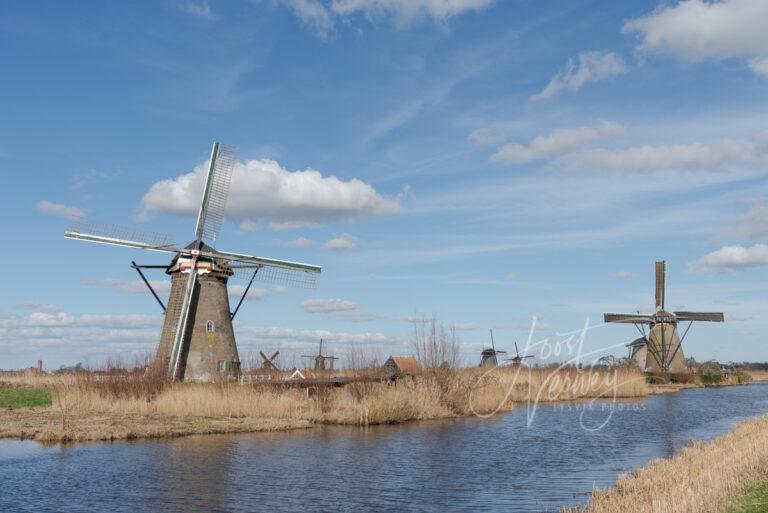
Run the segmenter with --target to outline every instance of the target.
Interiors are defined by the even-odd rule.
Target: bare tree
[[[446,327],[443,322],[439,322],[435,316],[430,319],[416,315],[412,323],[412,330],[410,340],[411,346],[421,366],[426,369],[441,367],[456,367],[459,361],[460,343],[453,325]]]

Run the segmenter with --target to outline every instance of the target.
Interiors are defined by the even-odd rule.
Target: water
[[[368,428],[328,428],[279,433],[204,436],[165,440],[44,447],[35,442],[0,441],[0,511],[86,511],[109,512],[136,511],[405,511],[433,512],[456,511],[554,511],[560,506],[584,503],[593,486],[610,487],[621,472],[644,465],[653,458],[673,455],[693,439],[710,439],[725,433],[741,420],[768,411],[768,383],[748,386],[689,390],[636,402],[571,403],[538,407],[529,428],[525,405],[513,412],[488,419],[471,418]]]

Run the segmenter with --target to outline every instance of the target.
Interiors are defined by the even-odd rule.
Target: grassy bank
[[[51,390],[42,388],[13,387],[15,388],[0,388],[0,409],[9,409],[39,407],[48,407],[52,405],[52,397]]]
[[[756,505],[767,497],[768,487],[764,484],[768,476],[768,414],[742,423],[731,433],[707,443],[698,442],[687,448],[674,458],[653,460],[648,466],[620,476],[614,489],[609,491],[599,490],[594,491],[587,507],[562,510],[569,513],[611,513],[629,511],[636,513],[717,513],[745,511],[768,511],[768,505]],[[759,509],[745,509],[755,506]]]
[[[743,495],[733,500],[730,508],[728,508],[727,513],[763,513],[768,511],[768,482],[763,482],[749,487],[745,490]]]
[[[29,378],[26,385],[48,386],[53,394],[53,404],[49,409],[0,411],[0,437],[32,438],[42,440],[106,440],[208,433],[236,432],[299,428],[322,424],[368,425],[474,415],[488,415],[513,409],[516,403],[530,401],[546,402],[576,400],[600,397],[641,397],[647,395],[647,384],[640,373],[625,369],[614,371],[580,371],[574,368],[558,369],[497,368],[490,371],[478,369],[438,370],[392,382],[353,383],[341,388],[321,388],[309,397],[302,388],[228,383],[195,384],[191,383],[167,383],[163,380],[135,374],[112,380],[97,380],[85,373],[56,383],[46,383],[47,377]]]

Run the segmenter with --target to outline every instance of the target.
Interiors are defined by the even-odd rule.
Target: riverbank
[[[674,458],[654,460],[645,467],[620,476],[613,490],[594,490],[589,503],[585,508],[565,508],[562,513],[613,513],[627,511],[639,513],[719,513],[752,510],[740,508],[740,503],[749,503],[751,493],[768,479],[768,414],[754,419],[744,421],[728,434],[709,442],[695,442]],[[753,511],[767,511],[764,507]]]
[[[311,394],[300,388],[263,385],[168,383],[136,376],[122,380],[97,381],[85,375],[49,380],[45,377],[19,379],[17,385],[51,389],[54,404],[48,408],[28,408],[0,410],[0,438],[24,438],[49,442],[107,440],[138,438],[172,437],[197,434],[285,430],[332,424],[360,426],[489,414],[513,409],[516,403],[532,401],[543,402],[570,401],[597,398],[622,398],[645,397],[649,391],[641,373],[624,369],[612,371],[600,370],[581,371],[573,368],[534,369],[505,367],[488,370],[478,369],[442,370],[392,382],[369,382],[353,383],[341,388],[318,388]]]

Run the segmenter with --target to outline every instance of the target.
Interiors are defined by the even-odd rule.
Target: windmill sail
[[[201,255],[206,257],[227,259],[235,263],[231,265],[236,277],[250,280],[253,269],[260,269],[255,278],[256,281],[304,288],[314,288],[322,268],[318,266],[296,262],[286,261],[220,251],[216,250],[211,252],[202,252]]]
[[[665,297],[665,277],[666,265],[665,261],[657,261],[655,264],[655,292],[656,310],[664,309]]]
[[[674,313],[678,321],[701,321],[720,322],[724,322],[724,314],[721,312],[698,312],[680,311]]]
[[[604,313],[604,323],[621,323],[644,324],[651,324],[653,320],[652,316],[641,314],[630,314],[608,313]]]
[[[193,268],[190,270],[186,288],[178,314],[178,321],[176,324],[175,336],[170,357],[169,368],[169,374],[172,379],[178,379],[180,375],[180,364],[190,312],[190,308],[197,278],[197,274]]]
[[[177,252],[173,239],[169,236],[156,232],[136,229],[85,218],[77,218],[72,223],[69,229],[64,234],[66,238],[149,250],[168,252]]]
[[[213,242],[218,238],[223,222],[230,184],[235,161],[235,155],[234,148],[214,142],[210,160],[196,226],[195,233],[197,240],[206,239]]]

